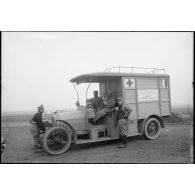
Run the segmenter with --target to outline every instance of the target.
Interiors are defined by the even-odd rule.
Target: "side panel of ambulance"
[[[123,84],[123,96],[125,104],[132,108],[133,111],[130,117],[130,121],[128,127],[129,135],[135,135],[140,133],[142,134],[144,133],[148,139],[156,139],[160,135],[160,131],[149,135],[147,131],[154,129],[154,126],[159,129],[164,127],[163,116],[171,116],[171,109],[170,86],[170,79],[169,75],[157,75],[153,76],[149,75],[143,76],[136,76],[124,77],[122,78]]]

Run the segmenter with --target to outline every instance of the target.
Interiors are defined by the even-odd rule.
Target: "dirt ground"
[[[9,123],[2,125],[2,136],[6,129],[9,129],[7,136],[5,149],[1,156],[1,163],[193,163],[193,129],[192,125],[180,124],[170,125],[166,125],[166,129],[161,131],[161,134],[159,138],[155,140],[146,140],[140,136],[132,137],[128,138],[128,143],[127,147],[123,149],[119,149],[118,146],[120,144],[119,140],[103,142],[104,143],[96,143],[80,145],[72,145],[69,150],[65,153],[61,155],[55,156],[50,155],[45,152],[41,153],[33,153],[32,149],[33,145],[32,139],[27,127],[25,123]]]

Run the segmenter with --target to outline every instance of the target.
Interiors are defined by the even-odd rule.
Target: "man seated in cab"
[[[128,106],[123,103],[123,99],[121,98],[117,98],[117,102],[116,117],[116,121],[117,129],[116,127],[117,133],[122,143],[123,144],[118,147],[121,148],[125,148],[127,144],[127,132],[128,134],[127,125],[127,120],[132,111],[132,109],[128,107]]]
[[[99,111],[102,107],[103,105],[103,101],[101,97],[98,97],[98,91],[97,90],[93,92],[94,96],[95,97],[91,99],[93,110],[94,108],[95,113]]]
[[[105,108],[105,112],[108,113],[112,112],[112,110],[115,106],[115,99],[112,95],[112,92],[111,91],[107,91],[105,95],[106,97],[104,102],[103,103],[103,108]]]
[[[95,122],[107,114],[111,113],[113,109],[115,106],[115,100],[113,96],[112,97],[112,93],[111,91],[107,91],[105,95],[105,101],[104,99],[102,107],[96,114],[96,118],[95,116],[94,122]]]

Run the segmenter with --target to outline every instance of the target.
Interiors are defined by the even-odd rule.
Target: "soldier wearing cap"
[[[127,143],[127,119],[132,111],[132,109],[127,106],[123,103],[123,99],[121,98],[117,98],[117,108],[118,106],[116,113],[116,118],[117,132],[119,136],[120,140],[121,138],[122,145],[119,146],[119,148],[125,148]]]
[[[115,100],[113,96],[112,97],[112,92],[111,91],[107,91],[106,94],[106,101],[104,101],[105,109],[106,107],[106,112],[110,112],[115,106]]]
[[[94,121],[95,122],[107,114],[111,113],[113,108],[115,107],[115,100],[113,96],[112,97],[112,93],[111,91],[107,91],[105,95],[106,96],[105,100],[104,100],[102,105],[102,109],[99,110],[96,114]]]
[[[93,92],[94,94],[94,98],[91,99],[92,105],[96,113],[98,111],[102,108],[103,104],[103,101],[101,97],[98,97],[98,91],[97,90]]]
[[[38,111],[29,122],[30,122],[30,124],[29,129],[33,137],[34,145],[33,150],[36,152],[40,152],[37,150],[41,149],[41,146],[38,140],[39,140],[39,138],[41,130],[44,131],[46,130],[45,126],[42,120],[42,113],[44,113],[44,108],[42,104],[38,107]]]

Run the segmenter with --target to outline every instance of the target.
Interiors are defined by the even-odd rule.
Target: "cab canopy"
[[[83,74],[78,76],[71,79],[70,82],[75,82],[76,84],[85,83],[100,83],[105,82],[111,80],[117,80],[122,78],[123,77],[147,77],[152,78],[165,77],[169,77],[169,75],[163,74],[159,74],[135,73],[131,73],[113,72],[95,72],[97,73],[93,73]]]

